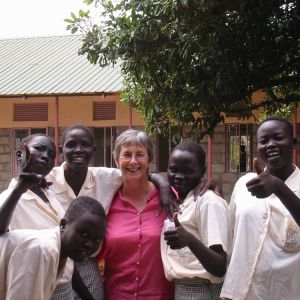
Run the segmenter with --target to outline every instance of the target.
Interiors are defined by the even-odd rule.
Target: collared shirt
[[[1,264],[0,273],[0,300],[15,300],[19,299],[42,300],[49,300],[56,286],[58,278],[58,267],[60,255],[60,250],[61,244],[59,226],[54,228],[43,230],[15,230],[7,233],[0,236],[0,260]]]
[[[254,173],[249,173],[239,179],[234,188],[230,205],[230,213],[234,230],[233,249],[229,266],[221,294],[222,297],[238,300],[254,300],[277,299],[292,300],[299,299],[300,291],[299,277],[300,269],[300,229],[286,208],[278,198],[273,194],[266,198],[260,199],[253,196],[247,191],[246,183],[258,175]],[[284,183],[298,196],[300,195],[300,170],[296,167],[294,171]]]
[[[108,216],[106,235],[101,257],[105,260],[105,283],[106,299],[120,299],[124,300],[135,299],[164,300],[173,299],[174,293],[174,288],[172,283],[168,282],[164,275],[160,252],[160,237],[161,231],[166,214],[164,212],[158,216],[159,202],[158,193],[155,189],[151,194],[144,209],[140,212],[121,196],[120,192],[117,193],[111,206]]]
[[[207,191],[203,196],[198,196],[195,201],[192,190],[180,206],[181,214],[178,214],[178,219],[182,226],[200,240],[205,246],[209,247],[213,245],[222,245],[224,251],[228,253],[230,238],[228,207],[224,199],[221,198],[211,191]],[[164,240],[164,235],[162,231],[161,240],[161,251],[166,277],[170,280],[174,279],[191,278],[197,277],[210,280],[213,283],[219,283],[223,282],[223,278],[217,277],[206,271],[195,255],[192,252],[189,247],[173,250],[168,246]]]
[[[122,178],[120,170],[112,168],[100,167],[89,167],[85,181],[81,188],[78,196],[75,195],[73,190],[68,184],[65,179],[64,170],[65,162],[61,166],[53,168],[49,175],[46,177],[47,181],[54,183],[49,188],[55,193],[56,197],[63,207],[65,211],[74,199],[79,196],[88,196],[94,198],[102,204],[107,214],[112,200],[116,192],[120,187],[122,183]]]
[[[52,228],[58,226],[61,219],[64,215],[64,211],[62,207],[51,190],[46,190],[45,192],[47,197],[49,201],[47,203],[34,193],[32,191],[28,190],[21,196],[13,212],[9,227],[10,230],[23,229],[47,229]],[[69,258],[64,274],[61,279],[60,284],[63,283],[70,282],[72,277],[73,269],[73,263]],[[0,207],[4,202],[11,193],[18,182],[13,178],[7,190],[3,191],[0,195]]]
[[[32,191],[28,190],[21,196],[13,213],[9,228],[10,230],[19,229],[44,229],[54,227],[58,225],[60,220],[64,215],[64,211],[59,203],[56,199],[54,194],[49,190],[45,191],[47,197],[49,201],[47,203],[34,193]],[[7,190],[3,191],[0,195],[0,207],[3,203],[11,193],[18,181],[13,178]]]

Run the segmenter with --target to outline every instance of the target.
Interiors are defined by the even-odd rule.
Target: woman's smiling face
[[[282,175],[286,174],[286,176],[290,175],[292,171],[293,138],[292,133],[287,124],[282,121],[278,120],[269,120],[262,124],[259,128],[257,132],[257,136],[258,140],[257,150],[261,158],[265,164],[268,172],[273,175],[277,177],[282,177]]]
[[[92,137],[88,133],[88,132],[80,128],[75,128],[66,133],[63,143],[62,148],[62,152],[64,156],[67,166],[75,170],[86,169],[88,166],[93,156],[95,150],[95,146],[93,144]]]
[[[124,179],[135,178],[148,178],[148,172],[150,163],[148,153],[146,147],[142,145],[136,144],[131,144],[127,145],[122,145],[121,148],[119,157],[116,163],[122,172],[123,177]]]

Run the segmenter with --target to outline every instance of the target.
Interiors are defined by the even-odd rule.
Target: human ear
[[[118,169],[119,167],[119,166],[118,162],[116,158],[114,158],[115,163],[117,167]]]
[[[65,229],[67,224],[67,219],[66,218],[62,218],[60,222],[60,226],[59,224],[60,228],[60,230],[62,233]]]
[[[16,159],[17,161],[21,161],[22,160],[23,152],[21,150],[17,150],[15,156],[16,154]]]

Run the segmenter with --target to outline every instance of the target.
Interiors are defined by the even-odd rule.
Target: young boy
[[[60,220],[60,225],[52,229],[38,230],[16,230],[3,234],[0,238],[0,299],[13,300],[19,299],[42,300],[50,299],[58,281],[63,271],[68,257],[76,261],[81,261],[87,258],[99,248],[100,243],[104,237],[106,224],[106,214],[101,204],[92,198],[82,196],[74,200],[66,212],[64,218]]]

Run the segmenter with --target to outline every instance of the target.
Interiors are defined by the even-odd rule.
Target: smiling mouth
[[[85,162],[85,158],[80,156],[81,157],[77,156],[75,157],[73,157],[73,162],[77,163],[81,163]]]
[[[140,170],[140,168],[138,167],[134,167],[136,168],[127,168],[127,169],[130,173],[134,173]]]
[[[278,160],[279,158],[280,160],[280,152],[277,150],[272,150],[274,151],[270,151],[266,153],[266,157],[269,162],[273,162]]]

